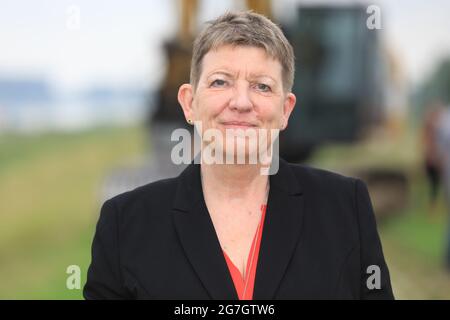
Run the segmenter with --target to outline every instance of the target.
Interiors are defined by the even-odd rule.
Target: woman
[[[262,174],[265,163],[249,161],[252,156],[272,147],[276,140],[269,135],[243,135],[249,130],[263,131],[284,130],[297,99],[291,92],[294,76],[294,57],[292,48],[280,29],[267,18],[251,12],[225,14],[211,22],[196,39],[193,49],[190,84],[180,86],[178,98],[188,123],[194,124],[203,139],[199,165],[194,160],[178,177],[154,182],[106,201],[102,208],[92,248],[92,259],[84,292],[86,299],[132,298],[181,299],[393,299],[388,269],[385,263],[367,188],[362,181],[325,171],[287,163],[282,159],[276,159],[277,164],[271,175]],[[224,140],[212,140],[205,137],[212,131],[223,134]],[[207,159],[225,155],[231,161],[224,164]],[[270,168],[274,168],[276,156],[272,151]],[[237,160],[240,155],[245,159],[244,163]]]

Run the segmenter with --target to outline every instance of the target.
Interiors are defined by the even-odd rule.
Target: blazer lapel
[[[208,292],[212,299],[225,300],[232,299],[237,301],[238,297],[230,274],[218,239],[211,219],[205,204],[203,196],[200,178],[200,165],[191,163],[181,174],[173,208],[173,215],[175,227],[181,242],[183,248],[190,262],[205,288]]]
[[[290,260],[298,243],[302,228],[304,200],[302,189],[294,173],[290,168],[287,162],[279,157],[279,171],[274,175],[270,176],[270,188],[267,208],[260,248],[254,288],[253,299],[274,299],[276,291],[287,269]]]

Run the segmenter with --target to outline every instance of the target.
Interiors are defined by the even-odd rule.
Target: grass
[[[396,284],[397,296],[402,299],[450,299],[450,273],[445,271],[444,264],[444,256],[446,248],[447,227],[449,223],[448,209],[445,205],[443,194],[441,193],[434,208],[430,207],[427,185],[424,174],[417,172],[412,181],[410,202],[404,210],[395,214],[387,221],[381,224],[380,233],[384,247],[386,259],[392,267],[393,283]]]
[[[0,204],[1,223],[0,228],[0,273],[1,277],[0,298],[7,299],[25,298],[58,299],[73,299],[82,298],[81,290],[66,290],[66,267],[73,264],[81,266],[83,284],[90,257],[90,246],[100,205],[99,190],[102,180],[111,169],[142,154],[144,147],[142,128],[131,128],[102,128],[87,132],[73,134],[47,134],[40,136],[1,136],[0,141],[0,193],[2,200]]]

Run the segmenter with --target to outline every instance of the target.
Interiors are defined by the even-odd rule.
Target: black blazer
[[[280,158],[278,174],[270,176],[270,189],[254,288],[254,299],[393,299],[388,269],[386,265],[367,188],[361,180],[342,176],[328,171],[288,163]],[[204,202],[200,178],[200,165],[191,163],[178,177],[156,181],[106,201],[102,207],[92,246],[92,259],[83,293],[86,299],[237,299],[237,295],[211,219]],[[380,267],[380,288],[369,289],[366,282],[375,283],[372,269],[366,270],[371,264]]]

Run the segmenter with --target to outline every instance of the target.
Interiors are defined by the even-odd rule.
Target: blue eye
[[[271,90],[271,89],[268,85],[260,83],[256,85],[257,89],[263,92],[270,92]]]
[[[219,79],[214,80],[211,84],[211,86],[216,87],[224,87],[222,86],[226,85],[227,82],[225,80]]]

